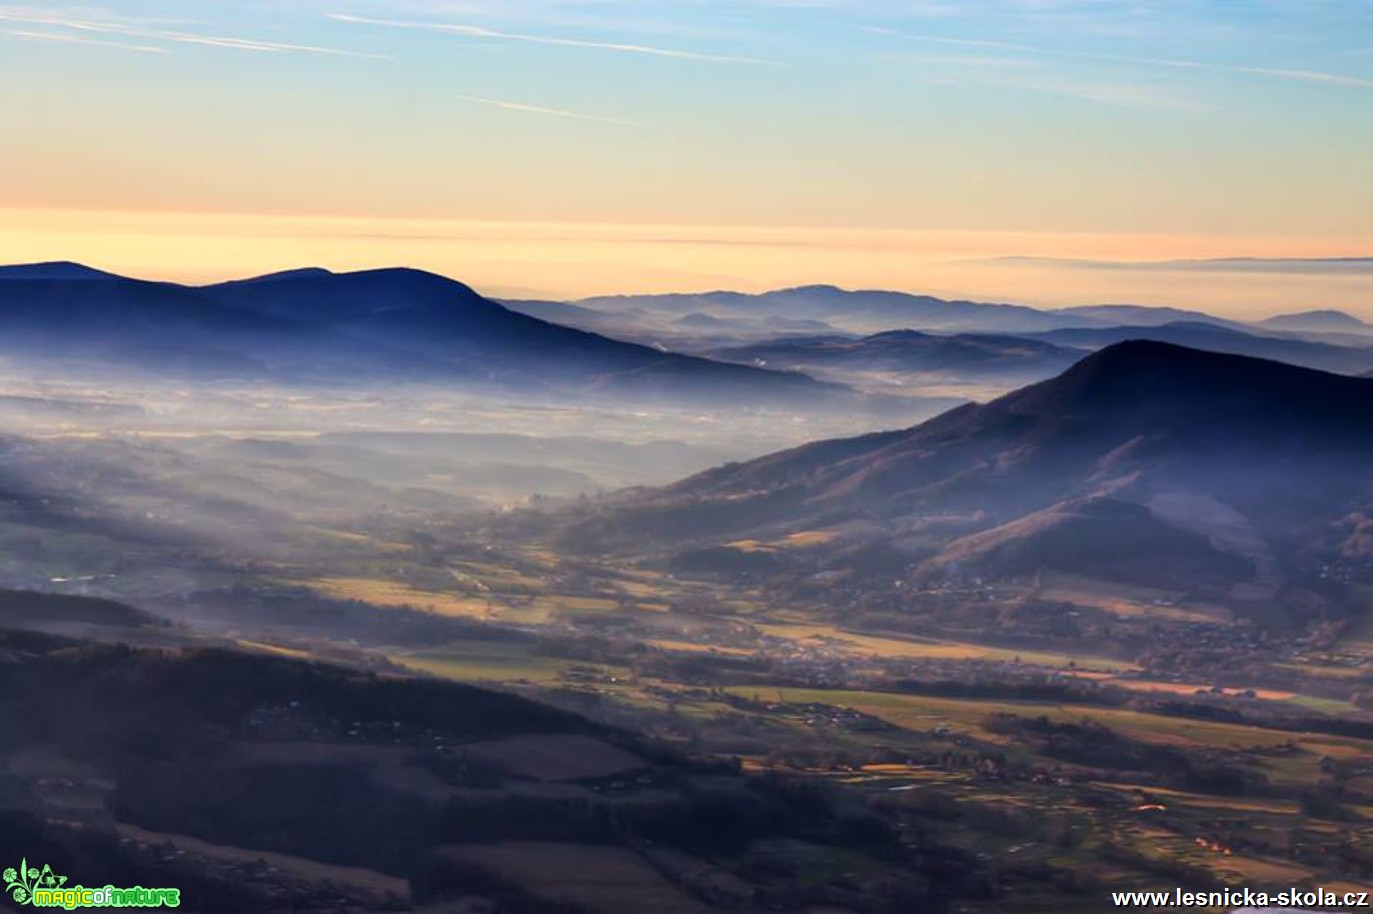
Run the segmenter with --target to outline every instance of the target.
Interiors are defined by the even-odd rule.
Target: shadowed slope
[[[1122,577],[1186,577],[1192,568],[1232,579],[1274,576],[1280,556],[1336,547],[1336,523],[1373,499],[1373,382],[1258,360],[1142,341],[1122,343],[1090,356],[1060,376],[991,402],[958,408],[913,429],[818,443],[705,473],[663,490],[627,493],[576,526],[576,541],[634,545],[771,536],[812,529],[879,525],[883,542],[903,542],[930,573],[967,561],[982,561],[990,574],[1019,574],[1046,565]]]

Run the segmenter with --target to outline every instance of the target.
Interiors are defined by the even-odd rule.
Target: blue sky
[[[677,0],[619,0],[164,2],[115,2],[0,4],[0,75],[11,94],[0,165],[26,178],[5,189],[0,205],[11,209],[199,213],[672,225],[763,226],[919,231],[1072,233],[1086,236],[1157,235],[1180,239],[1174,252],[1150,249],[1140,256],[1212,250],[1214,238],[1293,239],[1293,252],[1363,253],[1373,227],[1373,5],[1363,0],[970,0]]]

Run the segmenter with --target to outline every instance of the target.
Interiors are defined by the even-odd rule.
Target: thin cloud
[[[919,66],[923,69],[922,80],[930,85],[993,87],[1076,98],[1100,104],[1142,108],[1151,108],[1200,113],[1210,110],[1207,104],[1156,85],[1112,82],[1056,75],[1043,62],[1022,51],[1020,56],[981,54],[901,54],[885,58]],[[986,45],[980,42],[976,49],[986,51]]]
[[[462,101],[518,112],[545,115],[577,120],[625,126],[634,126],[631,122],[609,117],[588,114],[567,110],[477,96],[460,95],[456,98]]]
[[[93,46],[125,50],[138,52],[163,54],[167,52],[165,48],[88,38],[66,34],[13,29],[5,31],[6,35],[26,40],[43,41]]]
[[[1069,97],[1104,105],[1171,110],[1197,114],[1212,110],[1206,104],[1148,85],[1101,83],[1036,76],[1033,69],[1015,70],[1015,79],[1003,75],[1012,72],[1006,67],[974,67],[956,75],[931,75],[923,77],[923,82],[930,85],[986,87]]]
[[[1155,108],[1200,114],[1212,110],[1206,104],[1144,86],[1082,83],[1046,80],[1042,81],[1020,81],[1004,83],[1007,87],[1028,91],[1073,97],[1094,103],[1130,107]]]
[[[1361,89],[1373,89],[1373,80],[1322,71],[1232,65],[1181,59],[1153,58],[1059,49],[1001,41],[970,39],[958,39],[918,35],[908,36],[917,41],[955,46],[1002,50],[1036,55],[1111,62],[1170,69],[1190,69],[1258,76],[1293,81],[1322,84]]]
[[[579,39],[501,31],[473,25],[371,18],[338,13],[325,14],[335,21],[397,29],[420,30],[459,35],[473,38],[519,42],[558,46],[577,47],[687,60],[723,63],[774,66],[775,62],[755,58],[699,53],[655,46]]]
[[[175,43],[180,43],[262,53],[300,53],[381,59],[385,56],[341,49],[254,39],[248,39],[151,28],[131,24],[0,10],[0,21],[4,21],[57,28],[80,32],[115,35]]]
[[[1158,61],[1159,65],[1181,68],[1196,68],[1273,77],[1295,81],[1327,84],[1352,88],[1373,89],[1373,80],[1328,72],[1307,70],[1220,65],[1189,61]]]
[[[886,57],[885,59],[893,59],[925,65],[946,66],[957,68],[983,68],[997,70],[1012,68],[1042,68],[1042,62],[1019,57],[961,54],[929,54],[917,53]]]

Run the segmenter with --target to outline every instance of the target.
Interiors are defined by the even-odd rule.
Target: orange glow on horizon
[[[1315,307],[1338,307],[1367,315],[1373,308],[1368,277],[1082,269],[1059,263],[999,264],[995,258],[1016,257],[1143,262],[1237,257],[1298,258],[1348,257],[1373,249],[1373,239],[1236,235],[1124,234],[539,222],[501,222],[396,218],[0,208],[0,241],[7,261],[75,260],[127,275],[195,284],[305,266],[345,270],[392,266],[418,267],[451,276],[492,295],[573,298],[604,294],[733,289],[752,292],[813,282],[1055,306],[1110,301],[1202,307],[1242,317]]]

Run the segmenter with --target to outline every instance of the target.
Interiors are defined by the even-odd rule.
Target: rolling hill
[[[1319,310],[1279,315],[1260,321],[1259,326],[1276,330],[1311,333],[1373,333],[1373,325],[1344,312],[1335,310]]]
[[[931,296],[884,290],[847,290],[827,285],[813,285],[753,294],[722,291],[709,293],[598,297],[573,303],[580,308],[597,312],[622,313],[642,321],[646,317],[673,320],[692,314],[756,322],[770,317],[790,320],[817,321],[845,331],[868,333],[904,328],[949,332],[978,332],[1011,333],[1067,327],[1102,326],[1103,320],[1061,312],[1044,311],[1024,305],[947,300]]]
[[[1373,347],[1348,346],[1286,336],[1264,335],[1235,327],[1198,322],[1173,322],[1160,325],[1061,329],[1042,333],[1024,334],[1029,338],[1071,347],[1095,348],[1135,339],[1150,340],[1218,352],[1263,358],[1332,372],[1358,374],[1373,367]]]
[[[34,353],[72,365],[150,374],[320,383],[394,381],[459,384],[481,391],[612,397],[641,401],[731,402],[742,406],[855,405],[859,398],[851,392],[803,376],[715,362],[615,340],[513,312],[444,277],[413,270],[389,269],[340,274],[312,268],[199,288],[129,279],[71,264],[40,264],[0,268],[0,349],[21,361]]]
[[[905,907],[936,911],[961,884],[931,838],[922,841],[921,856],[902,857],[889,821],[842,797],[785,789],[740,771],[738,761],[686,756],[674,747],[514,694],[411,674],[398,668],[336,665],[265,649],[247,651],[189,639],[174,646],[98,642],[41,632],[0,619],[0,852],[7,864],[31,861],[73,881],[179,888],[181,907],[206,912],[483,911],[698,914],[799,909],[774,899],[823,900],[841,890],[886,898],[900,885]],[[861,889],[851,877],[750,870],[754,848],[801,845],[862,870]],[[725,864],[740,891],[719,898],[702,874]],[[36,617],[65,612],[68,599],[32,594],[25,607]]]
[[[74,264],[58,263],[0,267],[0,348],[17,359],[38,352],[45,359],[66,359],[138,366],[155,363],[167,370],[192,371],[201,375],[246,375],[265,371],[272,351],[269,341],[297,347],[308,341],[307,329],[254,311],[222,305],[185,287],[128,279]]]
[[[1228,595],[1239,584],[1271,598],[1293,574],[1311,573],[1334,556],[1367,563],[1348,520],[1373,510],[1373,383],[1367,380],[1149,341],[1131,341],[1095,353],[1057,377],[982,405],[963,406],[912,429],[818,443],[704,473],[669,488],[627,493],[573,524],[577,542],[674,549],[827,530],[840,569],[843,543],[863,539],[892,546],[904,555],[903,566],[922,577],[1025,575],[1046,567],[1124,580],[1151,580]]]
[[[110,280],[122,278],[113,274],[73,262],[61,261],[53,262],[15,265],[0,267],[0,281],[44,280],[49,281]]]
[[[1238,327],[1243,325],[1198,311],[1167,307],[1120,304],[1116,305],[1095,305],[1077,306],[1059,309],[1058,313],[1091,318],[1100,322],[1113,325],[1152,326],[1181,322],[1202,323],[1219,326]]]
[[[690,294],[605,296],[572,303],[511,302],[513,309],[600,333],[612,328],[617,335],[694,354],[806,370],[822,363],[855,362],[846,352],[872,354],[884,370],[913,370],[891,365],[892,334],[918,332],[948,336],[990,336],[1028,339],[1088,351],[1129,339],[1145,339],[1282,361],[1342,373],[1359,373],[1373,366],[1373,340],[1369,324],[1341,311],[1315,311],[1281,315],[1255,322],[1224,318],[1199,311],[1160,306],[1117,304],[1050,308],[959,300],[884,290],[846,290],[832,286],[814,285],[755,294],[725,291]],[[987,362],[987,381],[994,384],[998,365]],[[1021,374],[1024,382],[1049,376],[1046,372]],[[845,383],[854,383],[849,375],[838,376]]]
[[[1040,341],[986,334],[959,334],[944,336],[909,330],[895,330],[858,339],[830,336],[779,339],[712,351],[713,358],[812,373],[830,370],[873,371],[958,378],[1039,380],[1064,370],[1083,356],[1082,351]]]

